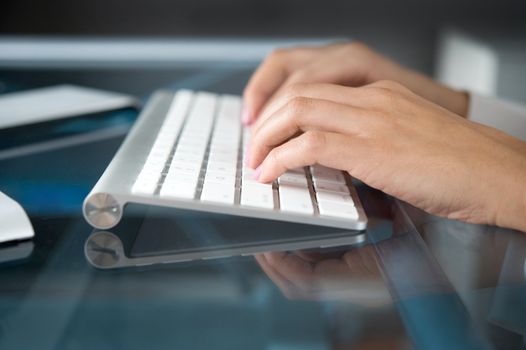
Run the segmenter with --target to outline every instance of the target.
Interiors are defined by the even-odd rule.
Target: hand
[[[418,96],[397,83],[383,81],[359,88],[351,88],[328,84],[311,84],[291,85],[276,97],[273,102],[262,111],[262,120],[253,128],[248,163],[249,167],[258,167],[259,181],[270,182],[289,169],[315,164],[340,169],[371,186],[433,214],[474,223],[490,224],[526,230],[526,183],[526,143],[491,128],[468,121]]]
[[[277,252],[272,252],[255,255],[256,260],[268,277],[275,283],[285,296],[291,299],[316,300],[345,300],[366,306],[379,306],[390,303],[392,301],[377,264],[374,250],[371,246],[367,246],[346,251],[337,255],[329,254],[298,252],[291,253]]]
[[[248,125],[254,122],[259,116],[261,111],[277,92],[292,84],[303,83],[329,83],[356,87],[372,83],[381,80],[389,80],[396,81],[407,87],[415,93],[461,116],[466,116],[468,107],[468,95],[437,83],[423,75],[405,68],[378,54],[361,43],[353,42],[348,42],[318,47],[308,47],[277,50],[267,57],[251,78],[244,92],[244,106],[243,121]]]

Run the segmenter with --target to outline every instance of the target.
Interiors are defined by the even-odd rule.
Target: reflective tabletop
[[[0,245],[0,349],[414,349],[522,349],[526,347],[526,234],[489,226],[472,225],[431,216],[361,184],[358,191],[369,218],[366,240],[345,246],[296,251],[278,250],[254,255],[105,270],[97,269],[86,259],[85,250],[94,231],[83,219],[81,209],[82,201],[114,155],[137,114],[131,113],[113,118],[109,124],[98,121],[76,125],[75,135],[88,130],[93,137],[80,137],[71,142],[7,153],[0,152],[0,190],[17,200],[29,214],[35,233],[33,240]],[[161,87],[175,89],[182,87],[239,94],[251,70],[246,67],[219,67],[128,70],[78,69],[0,70],[3,92],[61,83],[73,83],[134,94],[144,101],[153,90]],[[161,224],[152,221],[141,228],[153,236]],[[245,232],[223,232],[214,238],[241,235]]]

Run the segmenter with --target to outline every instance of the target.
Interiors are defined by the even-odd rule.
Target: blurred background
[[[514,55],[511,59],[515,65],[507,75],[514,80],[517,62],[521,62],[526,56],[520,48],[526,41],[526,0],[405,0],[401,1],[383,0],[351,1],[331,0],[317,1],[283,0],[94,0],[48,0],[4,0],[0,6],[0,34],[4,36],[43,36],[77,38],[140,38],[145,39],[160,38],[165,39],[188,38],[229,38],[240,39],[263,38],[351,38],[363,41],[380,51],[404,64],[452,83],[443,71],[441,53],[444,36],[448,29],[465,34],[476,42],[496,50],[496,55],[504,55],[506,62],[510,61],[510,47]],[[522,93],[514,92],[517,86],[503,87],[496,77],[489,77],[491,87],[477,87],[480,91],[520,100],[526,99]],[[507,43],[505,48],[501,48],[505,39]]]

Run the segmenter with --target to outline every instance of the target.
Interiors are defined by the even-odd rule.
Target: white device
[[[0,243],[17,240],[22,240],[32,238],[34,234],[33,228],[26,213],[20,204],[0,191]]]
[[[296,169],[287,172],[271,184],[261,184],[254,180],[252,172],[244,163],[244,151],[250,139],[250,131],[241,124],[241,97],[182,90],[175,92],[161,91],[154,94],[123,144],[104,173],[85,200],[83,210],[86,221],[98,229],[107,229],[116,225],[122,217],[126,203],[136,203],[266,219],[285,221],[355,230],[366,229],[367,218],[348,174],[338,170],[317,166]]]
[[[61,85],[0,95],[0,129],[20,126],[99,112],[132,106],[137,104],[133,97],[123,94],[70,85]]]

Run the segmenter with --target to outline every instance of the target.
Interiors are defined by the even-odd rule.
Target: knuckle
[[[304,134],[302,147],[311,155],[324,148],[326,141],[325,136],[322,132],[310,130]]]
[[[372,86],[380,88],[389,89],[396,89],[399,84],[393,81],[389,80],[381,80],[377,81],[370,85]]]
[[[268,60],[280,60],[284,58],[290,51],[292,49],[281,48],[277,48],[273,50],[272,50],[268,56],[267,57]]]
[[[282,152],[280,148],[275,148],[269,153],[268,157],[271,163],[275,165],[281,165],[282,156]]]
[[[357,41],[350,41],[352,42],[345,43],[343,46],[343,53],[347,56],[351,56],[355,59],[362,59],[360,60],[366,59],[370,57],[372,53],[371,49],[368,46],[361,42]]]
[[[377,101],[377,103],[383,104],[392,102],[393,96],[393,91],[387,88],[377,86],[372,89],[373,95],[372,93],[373,98]]]
[[[304,82],[308,80],[309,75],[313,74],[312,73],[309,69],[304,68],[296,71],[290,76],[289,81],[293,83],[291,84],[298,84],[302,82]]]
[[[304,89],[304,85],[300,83],[292,83],[286,87],[284,93],[285,97],[287,100],[291,100],[297,97],[301,96]]]
[[[395,92],[401,92],[401,93],[409,91],[406,87],[399,83],[395,81],[389,80],[380,80],[370,85],[373,87],[381,88],[389,90]]]
[[[394,104],[398,102],[404,96],[403,92],[395,87],[399,84],[388,81],[386,81],[371,87],[373,90],[373,96],[379,103],[384,104]]]
[[[359,41],[351,41],[346,44],[347,49],[350,51],[354,52],[367,51],[368,49],[368,47],[363,43]]]
[[[287,105],[287,109],[289,113],[289,117],[295,118],[299,115],[300,115],[305,111],[307,110],[310,104],[310,99],[304,97],[298,96],[294,97],[288,101]]]

